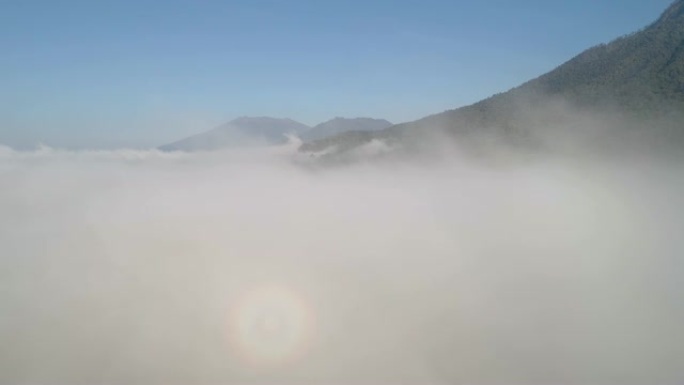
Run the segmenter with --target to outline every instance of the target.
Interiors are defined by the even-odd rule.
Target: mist
[[[609,160],[552,157],[509,163],[473,163],[454,153],[429,162],[361,162],[334,168],[311,167],[290,145],[277,148],[190,154],[149,151],[62,151],[46,148],[31,152],[0,150],[0,382],[6,384],[216,384],[220,383],[367,384],[662,384],[683,382],[684,266],[684,175],[681,161],[624,157]]]

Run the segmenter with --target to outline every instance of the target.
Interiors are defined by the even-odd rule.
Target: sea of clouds
[[[192,154],[151,151],[63,151],[47,148],[26,152],[0,148],[0,384],[223,384],[227,383],[358,384],[662,384],[684,382],[684,287],[684,163],[672,160],[617,159],[599,160],[536,159],[507,165],[474,163],[452,156],[421,163],[365,162],[331,168],[311,166],[288,148]],[[277,349],[278,360],[262,352]]]

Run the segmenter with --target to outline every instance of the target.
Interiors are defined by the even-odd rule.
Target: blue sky
[[[504,91],[557,66],[592,45],[608,41],[648,25],[670,4],[671,0],[577,0],[569,1],[515,0],[462,1],[456,0],[292,0],[288,1],[266,0],[134,0],[0,0],[0,143],[20,147],[42,144],[70,148],[146,147],[159,145],[209,128],[238,116],[289,117],[312,125],[336,116],[369,116],[402,122],[474,102],[495,93]]]

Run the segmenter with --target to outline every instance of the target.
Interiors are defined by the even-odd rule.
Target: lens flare
[[[292,362],[303,355],[313,335],[315,325],[313,312],[308,302],[297,292],[287,287],[278,285],[265,285],[245,292],[236,302],[230,313],[229,326],[229,337],[232,348],[248,363],[259,366],[268,365],[280,365]]]

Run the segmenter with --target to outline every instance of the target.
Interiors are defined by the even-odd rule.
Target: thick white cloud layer
[[[25,154],[4,148],[0,155],[0,382],[7,384],[140,384],[296,383],[300,384],[359,383],[580,384],[673,383],[684,380],[683,296],[684,262],[684,174],[678,162],[611,162],[571,163],[558,160],[488,168],[455,161],[426,165],[359,165],[326,170],[306,168],[289,161],[287,150],[188,155],[147,152],[63,152],[47,149]]]

